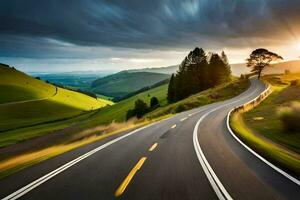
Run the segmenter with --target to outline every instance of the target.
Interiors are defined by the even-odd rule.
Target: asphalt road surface
[[[9,199],[50,199],[111,199],[148,200],[170,199],[175,200],[204,199],[300,199],[300,187],[296,184],[267,165],[247,150],[231,136],[226,125],[226,116],[229,110],[254,98],[264,91],[266,87],[259,81],[252,78],[250,88],[240,95],[232,99],[191,110],[133,132],[127,132],[96,142],[61,155],[25,169],[0,181],[0,198]]]

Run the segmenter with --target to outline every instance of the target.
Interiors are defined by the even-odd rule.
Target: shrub
[[[150,107],[153,108],[157,108],[159,106],[159,102],[157,98],[156,97],[152,97],[150,101]]]
[[[299,80],[293,80],[290,82],[290,86],[299,86],[300,84]]]
[[[177,106],[174,111],[176,112],[174,113],[177,113],[182,112],[186,110],[186,107],[183,105],[181,104]]]
[[[290,131],[300,131],[300,103],[296,102],[293,102],[288,106],[281,108],[278,112],[279,118],[282,122],[285,128]]]
[[[127,120],[131,118],[132,117],[136,116],[138,118],[142,118],[144,114],[146,114],[149,110],[149,109],[146,103],[143,101],[139,99],[138,98],[135,102],[135,106],[134,109],[131,109],[127,111],[126,118]]]
[[[285,75],[287,75],[291,74],[291,71],[286,69],[284,72]]]

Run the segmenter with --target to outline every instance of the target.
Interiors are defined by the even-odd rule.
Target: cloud
[[[149,1],[131,0],[126,1],[114,0],[58,0],[44,1],[28,0],[24,1],[16,0],[1,0],[0,5],[0,57],[21,57],[41,59],[50,58],[78,58],[83,59],[106,58],[128,56],[126,52],[130,54],[137,49],[144,51],[158,51],[171,50],[180,51],[190,49],[196,46],[200,46],[206,49],[235,48],[244,48],[255,47],[259,45],[283,45],[292,40],[299,40],[298,36],[300,32],[300,1],[274,0],[233,0],[229,1],[219,0],[153,0]],[[114,55],[115,51],[126,51],[122,55]]]

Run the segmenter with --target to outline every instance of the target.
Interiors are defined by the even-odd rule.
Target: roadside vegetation
[[[294,73],[286,72],[286,74],[268,75],[262,77],[263,80],[271,84],[273,91],[271,95],[254,109],[245,113],[234,115],[231,120],[231,124],[236,133],[238,133],[245,141],[247,143],[254,148],[260,153],[273,162],[282,167],[295,173],[300,174],[300,139],[299,118],[300,86],[298,83],[300,79],[300,73]]]

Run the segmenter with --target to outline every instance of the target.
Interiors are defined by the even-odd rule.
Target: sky
[[[0,62],[12,65],[23,71],[58,72],[69,71],[108,70],[115,71],[127,69],[150,67],[161,67],[179,64],[187,54],[191,50],[197,46],[208,52],[220,52],[224,50],[227,54],[231,63],[239,63],[244,62],[254,48],[266,48],[279,54],[286,60],[298,59],[300,55],[300,1],[296,0],[51,0],[47,1],[35,0],[0,0]]]

